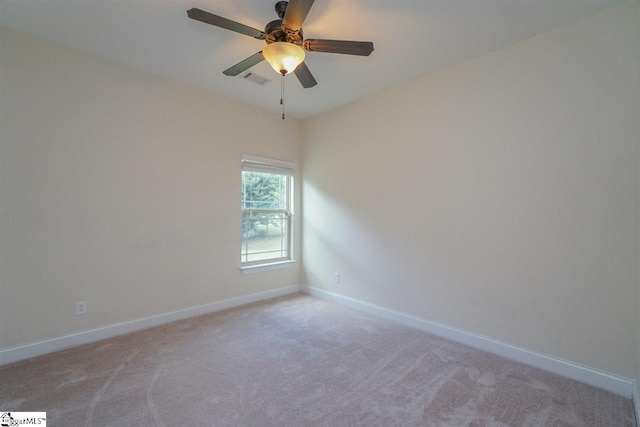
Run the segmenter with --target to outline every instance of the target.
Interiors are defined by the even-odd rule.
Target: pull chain
[[[287,72],[283,70],[281,73],[281,94],[280,103],[282,106],[282,120],[285,120],[284,99],[284,78],[286,73]]]

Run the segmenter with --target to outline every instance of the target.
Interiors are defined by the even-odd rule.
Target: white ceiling
[[[371,56],[365,57],[309,52],[306,62],[319,84],[313,88],[303,89],[294,75],[286,77],[286,110],[289,117],[305,118],[354,101],[404,81],[466,60],[576,20],[619,2],[619,0],[316,0],[303,26],[305,38],[373,41],[375,49]],[[182,82],[278,113],[280,109],[280,78],[265,61],[249,70],[272,80],[262,87],[238,77],[223,76],[223,70],[262,49],[263,41],[189,19],[185,10],[196,7],[262,30],[266,23],[277,18],[274,8],[276,0],[0,0],[0,25],[87,53]]]

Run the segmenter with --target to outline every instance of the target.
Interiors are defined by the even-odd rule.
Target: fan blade
[[[261,51],[253,55],[234,65],[222,73],[228,76],[236,76],[242,72],[252,67],[265,59]]]
[[[197,8],[192,8],[187,11],[188,17],[192,19],[216,26],[222,28],[243,34],[259,39],[265,39],[266,35],[264,32],[240,23],[210,13]]]
[[[335,40],[313,39],[305,39],[303,45],[304,49],[311,51],[344,54],[365,56],[369,56],[374,49],[372,42],[351,41]]]
[[[288,3],[285,14],[282,21],[282,25],[286,28],[293,31],[299,31],[315,0],[290,0]]]
[[[318,84],[317,82],[307,66],[303,61],[294,71],[296,76],[304,88],[310,88]]]

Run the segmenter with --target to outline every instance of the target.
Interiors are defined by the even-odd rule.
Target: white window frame
[[[261,271],[287,267],[294,263],[293,253],[294,249],[293,244],[294,238],[294,164],[288,161],[278,160],[251,155],[243,154],[241,162],[241,185],[243,185],[242,172],[256,172],[282,175],[287,177],[286,190],[287,192],[286,209],[245,209],[241,203],[240,220],[243,221],[244,214],[249,213],[282,213],[287,219],[287,234],[288,240],[287,244],[288,252],[286,257],[274,258],[247,262],[243,261],[242,247],[240,253],[240,268],[243,273]],[[241,245],[245,244],[241,237]]]

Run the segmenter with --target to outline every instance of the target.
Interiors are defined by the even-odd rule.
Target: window
[[[241,266],[246,267],[284,262],[292,260],[292,247],[293,163],[243,155],[242,162],[241,205],[241,234],[242,238],[241,257]]]

